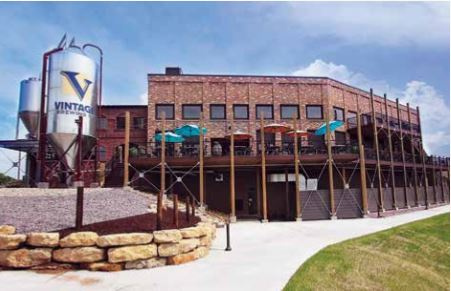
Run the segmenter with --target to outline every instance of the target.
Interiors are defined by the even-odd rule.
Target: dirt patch
[[[137,215],[128,217],[105,221],[84,225],[80,230],[76,230],[73,228],[68,228],[59,230],[60,235],[63,237],[73,232],[80,231],[92,231],[97,233],[100,235],[120,233],[141,232],[151,232],[156,230],[156,213],[149,213],[147,214]],[[172,209],[163,212],[162,229],[172,229],[177,227],[173,223],[173,218]],[[197,217],[191,217],[190,221],[186,221],[185,213],[180,212],[178,213],[179,223],[179,228],[183,228],[192,226],[196,224],[201,220]]]

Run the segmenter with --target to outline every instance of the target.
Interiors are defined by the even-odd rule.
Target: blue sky
[[[13,138],[20,79],[38,75],[40,71],[42,53],[56,45],[64,33],[75,37],[78,43],[93,42],[102,47],[105,53],[104,101],[109,104],[143,104],[147,89],[146,74],[163,72],[165,66],[174,65],[181,66],[186,73],[274,74],[283,75],[326,75],[368,90],[371,85],[379,95],[386,92],[392,97],[398,97],[422,108],[426,145],[430,153],[449,155],[449,74],[450,70],[449,45],[449,4],[412,2],[380,3],[376,2],[358,3],[337,2],[303,3],[215,3],[65,3],[0,3],[0,73],[0,121],[5,130],[0,133],[0,138]]]

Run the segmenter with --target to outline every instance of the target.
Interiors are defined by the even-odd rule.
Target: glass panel
[[[247,119],[249,118],[248,113],[248,106],[246,105],[235,105],[233,109],[234,109],[234,118],[237,119]]]
[[[164,111],[165,115],[165,119],[174,119],[174,105],[172,104],[157,104],[156,107],[156,119],[162,119],[162,114]]]
[[[322,105],[307,105],[306,108],[307,114],[307,118],[312,119],[321,119],[323,118],[322,109]]]
[[[144,129],[145,127],[145,118],[143,117],[134,117],[133,120],[133,128],[140,129]]]
[[[281,118],[284,119],[289,119],[293,118],[293,114],[297,119],[299,119],[299,114],[298,105],[281,105]]]
[[[108,122],[107,118],[102,117],[98,119],[98,128],[101,129],[107,129],[108,127]]]
[[[119,129],[125,129],[125,117],[117,117],[116,120],[116,128]]]
[[[256,108],[256,118],[259,119],[260,119],[262,115],[264,119],[273,119],[273,106],[271,105],[257,105]]]
[[[210,115],[211,119],[224,119],[226,118],[225,109],[225,105],[211,105],[210,108]]]
[[[336,131],[335,134],[335,144],[339,145],[343,145],[346,144],[346,134],[344,132],[340,132]]]
[[[182,105],[182,113],[183,119],[200,119],[201,109],[202,108],[201,105]]]
[[[344,121],[344,110],[341,108],[335,107],[333,108],[334,112],[334,118],[335,120]]]

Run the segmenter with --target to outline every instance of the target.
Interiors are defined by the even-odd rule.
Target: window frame
[[[309,104],[305,106],[306,110],[306,119],[315,120],[323,120],[324,118],[324,112],[323,105],[321,104]],[[320,118],[316,117],[309,117],[309,113],[308,109],[311,107],[320,107],[321,111],[321,116]]]
[[[210,120],[225,120],[227,119],[227,115],[226,104],[220,103],[216,104],[210,104]],[[213,113],[213,107],[221,107],[223,108],[224,116],[223,118],[219,118],[213,117],[212,111]]]
[[[249,120],[249,104],[233,104],[233,119],[236,120]],[[237,108],[238,107],[245,107],[247,112],[247,117],[245,118],[237,118],[235,112],[235,108]]]
[[[125,118],[125,116],[116,116],[115,123],[116,126],[115,127],[116,130],[125,130],[126,123]],[[123,127],[119,127],[119,119],[124,120],[122,121],[123,123]]]
[[[255,107],[255,114],[256,120],[260,120],[260,117],[258,115],[258,108],[266,107],[270,107],[271,109],[271,117],[266,117],[266,116],[262,119],[267,120],[273,120],[274,118],[274,105],[272,104],[256,104]]]
[[[282,108],[285,107],[296,107],[297,116],[296,119],[300,120],[300,109],[298,104],[280,104],[280,118],[285,120],[292,119],[292,117],[283,117],[283,112]]]
[[[104,116],[100,116],[102,117],[98,117],[97,120],[96,128],[99,130],[107,130],[108,128],[108,118]],[[103,124],[106,126],[101,126]],[[104,122],[104,123],[101,122],[105,121]]]
[[[158,113],[158,107],[161,106],[170,106],[172,109],[172,117],[170,118],[167,117],[169,116],[165,116],[165,120],[174,120],[175,118],[175,105],[172,103],[158,103],[156,104],[155,105],[155,120],[162,120]]]
[[[132,128],[135,129],[139,129],[141,130],[146,128],[146,118],[142,116],[136,116],[132,118]],[[143,120],[142,127],[141,126],[137,126],[137,124],[135,124],[135,121],[139,119],[142,119]]]
[[[346,118],[345,109],[340,107],[334,106],[333,105],[334,120],[339,121],[345,122]],[[336,116],[336,110],[338,110],[342,112],[343,118],[341,119],[337,119]]]
[[[201,116],[202,116],[203,108],[202,104],[196,103],[191,103],[187,104],[182,104],[182,119],[185,120],[200,120]],[[193,107],[195,106],[200,108],[199,115],[199,117],[197,118],[189,118],[185,117],[185,114],[184,109],[187,107]]]

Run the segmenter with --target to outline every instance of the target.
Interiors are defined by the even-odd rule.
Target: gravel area
[[[0,189],[0,224],[9,224],[15,226],[18,233],[25,233],[35,231],[52,231],[66,228],[73,227],[75,223],[76,193],[76,189],[49,189],[21,188],[19,189]],[[131,189],[113,188],[99,188],[95,189],[85,189],[84,202],[84,212],[83,223],[88,224],[142,214],[149,213],[149,203],[154,204],[155,196],[136,191]]]

